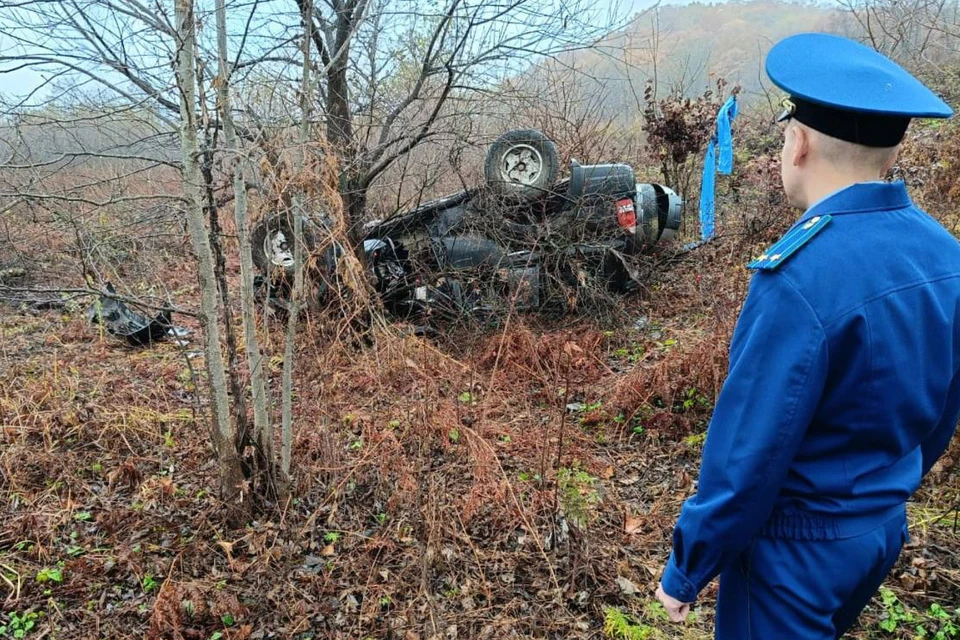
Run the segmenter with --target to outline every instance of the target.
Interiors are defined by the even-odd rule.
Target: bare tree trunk
[[[292,443],[292,390],[293,350],[303,285],[303,219],[307,215],[304,191],[300,190],[295,195],[293,201],[294,235],[294,265],[295,273],[285,343],[282,386],[282,433],[281,466],[284,476],[289,477],[291,463]],[[303,57],[302,83],[300,93],[301,120],[299,133],[300,151],[296,167],[299,172],[303,170],[308,151],[307,146],[310,124],[310,61],[312,18],[312,0],[306,0],[303,4],[305,30],[302,49]]]
[[[229,287],[226,274],[226,260],[222,240],[223,236],[219,218],[219,208],[215,194],[214,183],[214,150],[216,146],[217,131],[212,125],[204,93],[200,91],[199,95],[200,103],[200,114],[204,135],[204,140],[201,155],[200,171],[203,182],[205,202],[205,217],[209,222],[209,238],[214,257],[215,275],[220,296],[225,344],[227,351],[227,371],[230,393],[233,400],[232,407],[236,428],[236,436],[235,447],[238,452],[243,452],[251,440],[246,408],[246,399],[239,373],[238,354],[232,309],[230,304]],[[200,64],[197,68],[197,84],[201,87],[205,86],[204,66]],[[248,470],[244,469],[248,477]]]
[[[211,439],[218,458],[221,497],[228,507],[228,518],[234,520],[246,511],[243,489],[244,477],[235,443],[235,431],[230,418],[230,405],[227,393],[227,385],[220,345],[220,336],[214,261],[204,218],[197,131],[195,61],[195,25],[193,0],[175,0],[178,42],[177,57],[177,80],[180,93],[181,137],[184,189],[187,202],[187,215],[190,234],[198,260],[198,268],[201,293],[201,320],[204,331],[206,362],[212,400]]]
[[[215,140],[210,139],[208,122],[204,108],[204,128],[208,133],[205,137],[204,149],[200,152],[203,159],[200,170],[204,185],[205,205],[205,216],[209,222],[209,241],[214,256],[215,276],[219,292],[223,319],[224,339],[227,352],[227,370],[230,393],[233,399],[232,407],[236,428],[235,449],[241,453],[251,440],[246,408],[245,396],[239,373],[238,352],[234,330],[234,320],[230,304],[229,291],[226,273],[226,259],[223,248],[222,237],[222,230],[219,223],[219,212],[214,191],[213,165]],[[201,75],[200,84],[204,81]]]
[[[352,121],[352,116],[349,104],[349,89],[347,73],[348,71],[349,49],[332,62],[327,71],[328,91],[327,109],[328,115],[327,139],[332,146],[345,152],[351,149],[354,145]],[[341,23],[341,31],[345,30],[344,37],[348,37],[351,26],[348,20],[344,19]],[[338,41],[338,45],[350,47],[347,39],[342,42]]]
[[[253,285],[254,270],[251,253],[249,219],[244,178],[243,164],[233,118],[230,91],[231,71],[228,60],[226,16],[225,0],[216,0],[216,10],[218,53],[218,74],[219,110],[226,146],[231,155],[230,161],[233,169],[234,204],[240,256],[241,278],[241,305],[245,347],[251,380],[255,439],[259,453],[259,463],[265,490],[276,491],[273,445],[273,431],[270,421],[263,367],[263,360],[257,329]],[[280,478],[280,485],[286,483]]]
[[[367,185],[365,184],[366,164],[354,135],[353,116],[350,101],[349,69],[350,51],[356,29],[363,18],[368,2],[364,0],[343,0],[332,33],[333,38],[329,52],[332,57],[324,61],[327,85],[326,98],[327,125],[326,130],[327,143],[340,157],[345,171],[340,177],[339,191],[342,198],[350,239],[355,245],[359,239],[360,225],[365,210]],[[310,14],[304,14],[304,21],[309,29],[314,25]],[[302,4],[313,5],[312,1],[300,0]]]
[[[362,195],[364,190],[359,187],[359,181],[363,173],[357,163],[360,159],[353,136],[352,117],[349,100],[349,88],[347,72],[347,64],[349,57],[349,40],[341,40],[341,34],[350,30],[350,20],[348,16],[340,17],[336,45],[348,47],[338,58],[327,65],[326,73],[327,83],[327,96],[326,105],[327,117],[326,138],[331,148],[340,156],[343,172],[340,176],[339,190],[343,203],[350,241],[356,243],[364,206]]]
[[[341,186],[339,190],[341,195],[348,232],[348,238],[353,246],[358,247],[362,245],[362,237],[363,231],[362,222],[366,211],[368,187],[363,185],[361,179],[363,175],[362,166],[354,173],[348,173],[341,178]],[[354,165],[362,165],[360,159],[354,159]]]

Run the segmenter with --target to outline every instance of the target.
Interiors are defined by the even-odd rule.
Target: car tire
[[[288,212],[275,212],[268,215],[255,225],[251,233],[251,251],[254,264],[263,274],[270,274],[278,271],[292,276],[294,271],[293,256],[294,249],[293,216]],[[305,221],[303,232],[305,245],[304,257],[316,247],[317,239],[313,225]]]
[[[484,170],[487,185],[494,193],[509,199],[523,201],[534,199],[545,195],[556,182],[559,169],[559,159],[555,144],[540,131],[523,129],[508,131],[491,144],[486,155]]]

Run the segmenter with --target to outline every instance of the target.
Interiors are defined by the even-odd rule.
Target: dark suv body
[[[372,284],[387,310],[400,317],[431,315],[456,316],[494,314],[507,307],[519,310],[567,305],[574,291],[588,286],[615,291],[629,290],[634,275],[630,259],[673,237],[679,228],[682,202],[674,192],[660,185],[637,183],[633,167],[623,163],[583,165],[571,160],[568,176],[558,180],[557,154],[552,142],[538,131],[522,130],[507,132],[489,148],[485,169],[486,184],[479,188],[465,190],[364,226],[362,255]],[[292,268],[291,227],[280,214],[262,222],[254,231],[254,259],[265,273]],[[321,262],[334,273],[341,247],[328,244]],[[314,231],[304,235],[309,245],[328,224],[320,219],[305,224]]]

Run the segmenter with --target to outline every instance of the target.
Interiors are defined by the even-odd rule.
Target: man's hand
[[[663,591],[662,584],[658,586],[656,593],[658,599],[663,605],[672,621],[677,622],[681,622],[685,621],[690,611],[690,603],[684,603],[670,596]]]

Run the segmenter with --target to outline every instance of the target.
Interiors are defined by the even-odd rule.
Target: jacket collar
[[[857,213],[900,209],[910,207],[912,203],[903,181],[889,182],[871,182],[854,184],[835,192],[811,206],[796,223],[803,223],[814,217],[826,215],[841,215],[851,213]]]

